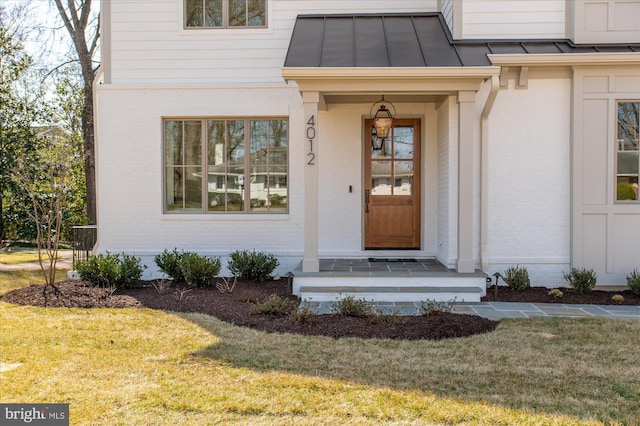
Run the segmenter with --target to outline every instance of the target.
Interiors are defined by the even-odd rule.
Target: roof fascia
[[[522,65],[533,66],[554,66],[601,65],[631,65],[636,64],[640,65],[640,52],[614,52],[612,53],[567,53],[535,54],[489,54],[487,55],[492,64],[496,66]]]
[[[500,67],[494,66],[486,67],[414,67],[410,68],[396,67],[355,67],[351,68],[341,67],[286,67],[282,69],[282,75],[285,80],[314,80],[318,79],[339,80],[386,79],[401,79],[405,78],[425,80],[434,79],[484,79],[500,74]]]

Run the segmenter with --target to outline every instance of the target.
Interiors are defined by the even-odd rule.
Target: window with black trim
[[[266,19],[266,4],[267,0],[185,0],[185,28],[263,28],[267,26]]]
[[[288,119],[221,119],[211,118],[207,119],[164,119],[164,212],[169,213],[217,213],[222,212],[267,213],[288,213]]]
[[[616,201],[628,201],[639,200],[640,149],[639,135],[640,123],[640,116],[639,112],[640,102],[636,101],[621,101],[617,103],[617,147],[616,182]]]

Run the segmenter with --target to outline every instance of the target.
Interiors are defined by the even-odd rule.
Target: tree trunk
[[[94,72],[91,70],[86,77],[83,69],[84,87],[85,87],[84,100],[84,106],[82,112],[82,128],[84,144],[85,173],[86,185],[86,210],[89,224],[97,224],[97,200],[96,187],[95,164],[95,144],[94,125],[93,84]]]
[[[68,13],[62,4],[62,0],[54,0],[65,25],[72,39],[81,66],[84,89],[84,103],[82,111],[82,128],[84,144],[86,191],[86,210],[89,224],[97,224],[97,201],[95,167],[95,139],[93,122],[94,118],[93,91],[95,72],[92,61],[100,31],[96,31],[95,37],[92,41],[90,46],[87,45],[86,32],[92,0],[85,0],[79,4],[72,1],[67,1]]]

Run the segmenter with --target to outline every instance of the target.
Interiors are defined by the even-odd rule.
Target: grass
[[[522,424],[527,425],[640,424],[640,362],[636,343],[640,340],[640,321],[593,319],[539,319],[503,321],[494,333],[457,340],[404,342],[385,340],[339,339],[271,334],[234,326],[200,314],[176,314],[145,309],[59,309],[16,306],[0,302],[0,393],[3,402],[69,402],[72,424],[415,424]],[[0,276],[0,289],[13,287],[6,275]]]

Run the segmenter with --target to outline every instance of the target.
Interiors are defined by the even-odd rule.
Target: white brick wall
[[[533,285],[557,286],[563,284],[562,271],[568,271],[570,260],[570,110],[571,80],[566,78],[529,79],[528,90],[515,89],[515,81],[509,80],[509,89],[503,89],[499,92],[489,120],[489,219],[488,240],[489,274],[498,271],[503,272],[506,267],[517,264],[528,268]]]

